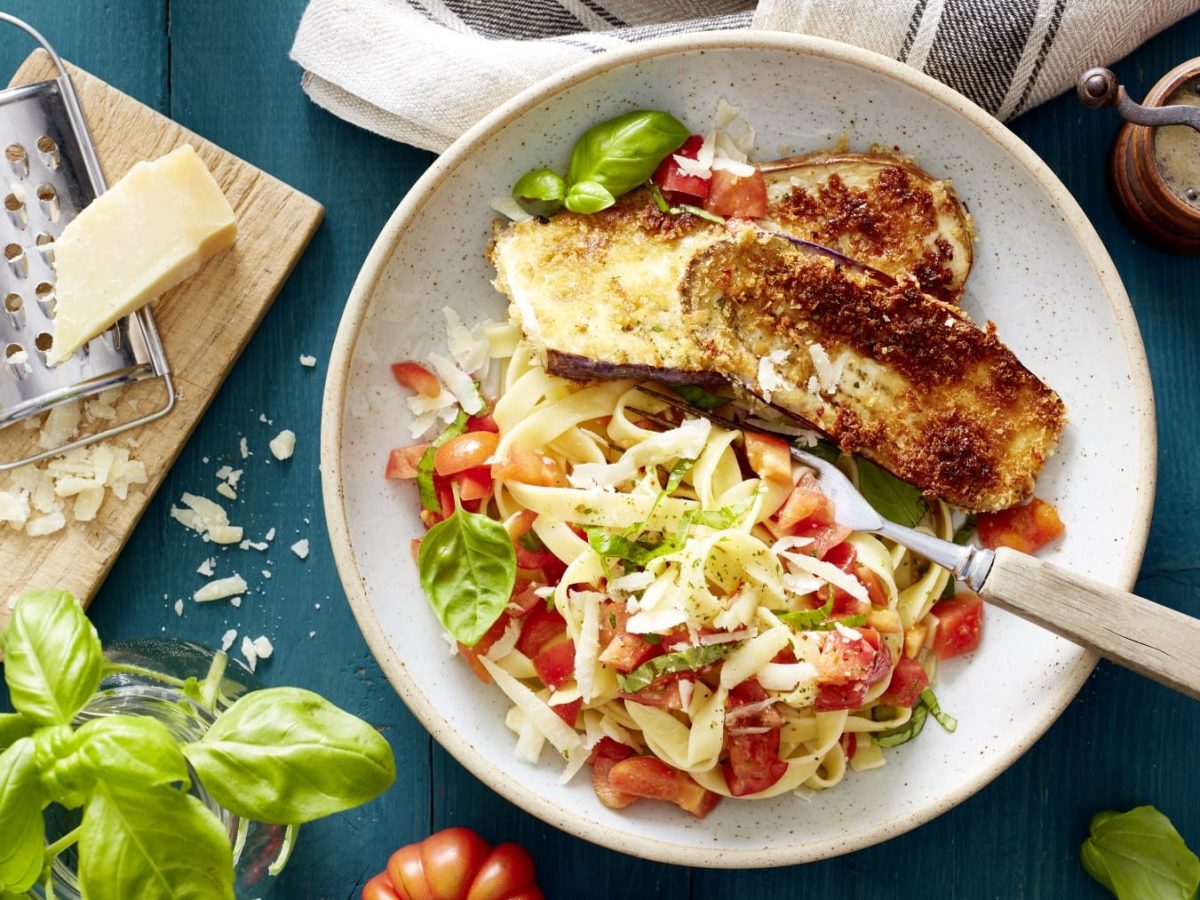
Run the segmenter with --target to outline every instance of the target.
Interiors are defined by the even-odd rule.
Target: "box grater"
[[[128,316],[81,348],[71,359],[51,368],[45,361],[53,337],[55,304],[54,242],[68,223],[106,188],[99,161],[68,73],[56,52],[40,33],[18,18],[0,12],[0,20],[24,30],[46,51],[60,74],[55,79],[0,91],[0,187],[4,212],[0,217],[0,243],[4,258],[0,265],[0,296],[4,297],[0,320],[0,429],[75,399],[148,378],[163,378],[166,389],[166,402],[154,411],[104,430],[15,460],[0,460],[0,472],[127,431],[168,414],[175,404],[175,391],[162,344],[148,307]]]

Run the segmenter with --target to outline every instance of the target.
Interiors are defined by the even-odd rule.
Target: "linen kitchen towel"
[[[311,0],[302,18],[290,56],[304,69],[303,86],[313,101],[340,117],[391,138],[438,152],[494,108],[535,81],[596,54],[656,37],[693,32],[750,28],[794,32],[846,41],[897,59],[946,83],[1003,120],[1012,117],[1072,86],[1083,69],[1116,61],[1165,27],[1200,8],[1200,0],[761,0],[756,4],[747,0]]]

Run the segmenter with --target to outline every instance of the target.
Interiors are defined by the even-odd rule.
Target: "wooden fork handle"
[[[1200,700],[1200,620],[1027,555],[1003,547],[996,551],[995,561],[980,594],[987,601],[1092,650],[1110,660],[1191,697]]]

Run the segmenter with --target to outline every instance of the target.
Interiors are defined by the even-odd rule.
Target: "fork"
[[[833,500],[840,524],[884,537],[944,568],[989,602],[1118,664],[1191,697],[1200,700],[1200,620],[1026,554],[1004,547],[994,550],[956,543],[889,521],[879,514],[838,467],[799,447],[785,435],[777,435],[787,442],[793,458],[814,470],[822,490]],[[654,388],[640,387],[641,391],[680,411],[706,418],[723,427],[740,431],[746,427],[731,419],[700,408]],[[661,423],[675,428],[674,423],[659,419]],[[654,421],[655,415],[638,410]]]

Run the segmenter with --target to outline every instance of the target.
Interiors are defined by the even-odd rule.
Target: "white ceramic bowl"
[[[503,318],[506,304],[493,289],[484,253],[494,215],[488,203],[534,165],[563,168],[573,142],[589,125],[634,107],[668,109],[699,130],[706,127],[720,97],[741,106],[757,130],[759,159],[832,146],[844,133],[853,148],[896,144],[938,177],[951,177],[975,218],[979,239],[964,306],[979,322],[992,318],[1009,347],[1063,396],[1071,414],[1064,441],[1039,482],[1039,493],[1057,505],[1069,529],[1053,561],[1122,587],[1131,588],[1142,555],[1153,497],[1155,457],[1153,398],[1137,326],[1115,268],[1079,207],[1045,165],[997,121],[948,88],[891,60],[838,43],[781,34],[727,33],[672,39],[597,58],[531,89],[490,115],[443,154],[398,207],[370,253],[348,303],[334,348],[323,412],[322,458],[325,504],[337,564],[358,622],[388,678],[434,737],[479,778],[520,807],[573,834],[638,856],[700,866],[745,867],[803,862],[849,851],[910,830],[973,794],[1029,748],[1070,702],[1095,662],[1081,649],[997,610],[989,610],[983,646],[973,656],[943,665],[937,690],[943,706],[960,720],[955,735],[928,726],[916,742],[889,752],[882,770],[856,775],[810,800],[726,801],[701,822],[666,804],[645,802],[615,813],[595,800],[585,771],[569,787],[555,784],[562,764],[547,751],[539,768],[515,760],[513,738],[502,722],[507,703],[498,690],[482,688],[462,662],[451,658],[420,590],[408,540],[422,534],[412,485],[384,482],[387,450],[409,442],[402,394],[391,381],[388,364],[446,347],[441,307],[453,305],[468,319]]]

